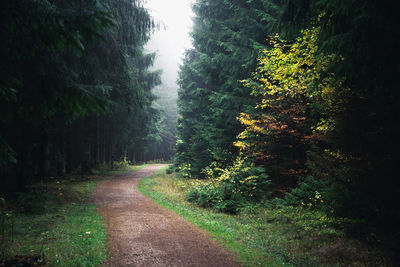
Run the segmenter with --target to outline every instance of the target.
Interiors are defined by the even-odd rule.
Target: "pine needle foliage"
[[[147,160],[146,148],[155,140],[148,138],[151,132],[158,134],[155,126],[159,119],[159,111],[152,106],[155,99],[151,89],[160,83],[160,72],[149,70],[153,63],[155,54],[145,54],[143,46],[149,39],[155,24],[140,0],[93,0],[87,1],[75,0],[71,1],[57,0],[25,0],[21,1],[2,1],[0,5],[1,12],[0,49],[0,80],[1,84],[0,103],[0,130],[0,175],[6,179],[2,183],[8,184],[12,187],[22,188],[34,180],[53,175],[62,175],[75,169],[88,173],[93,167],[103,164],[110,164],[122,158],[127,158],[130,162]]]

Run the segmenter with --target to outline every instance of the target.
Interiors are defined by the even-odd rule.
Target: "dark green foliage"
[[[180,72],[178,83],[180,87],[178,91],[178,111],[179,111],[177,128],[178,132],[178,140],[176,146],[176,154],[174,160],[174,164],[176,168],[191,164],[190,174],[198,175],[201,169],[211,163],[211,156],[208,147],[208,143],[203,133],[205,122],[204,110],[205,112],[209,106],[209,102],[205,85],[200,73],[201,67],[201,55],[195,50],[187,50],[185,56]]]
[[[47,176],[62,175],[77,168],[84,172],[91,172],[91,168],[101,164],[110,164],[125,157],[128,161],[142,161],[153,159],[146,152],[158,134],[158,129],[154,126],[160,118],[159,111],[152,106],[155,99],[151,89],[160,83],[159,72],[150,72],[155,55],[144,53],[143,46],[148,40],[154,24],[150,16],[140,0],[93,0],[89,1],[37,0],[26,0],[22,1],[2,1],[0,5],[0,40],[0,132],[0,175],[2,179],[2,191],[8,191],[22,188],[33,181]]]
[[[282,198],[275,198],[268,201],[269,205],[280,207],[303,207],[320,210],[330,217],[341,218],[352,218],[373,220],[375,219],[369,216],[373,216],[374,212],[369,205],[365,205],[365,199],[368,197],[357,185],[343,184],[326,180],[315,179],[314,177],[310,176],[304,178],[300,177],[298,185],[287,191]]]
[[[241,128],[236,118],[244,110],[254,104],[248,89],[242,87],[238,81],[245,78],[255,67],[258,54],[265,45],[265,36],[270,32],[280,13],[279,1],[269,1],[259,0],[255,1],[199,0],[194,4],[193,9],[195,13],[194,28],[192,33],[194,49],[187,51],[179,76],[179,93],[178,106],[179,110],[178,127],[178,140],[175,161],[175,168],[191,163],[191,176],[202,177],[201,170],[213,162],[216,161],[225,166],[230,165],[236,157],[238,152],[232,144]]]
[[[314,148],[308,163],[317,179],[329,173],[329,177],[337,183],[337,188],[331,190],[331,196],[335,195],[334,201],[338,209],[350,216],[363,217],[382,222],[384,217],[392,222],[400,220],[397,204],[399,200],[400,193],[398,185],[397,156],[399,145],[399,127],[394,126],[400,115],[400,109],[398,104],[399,92],[396,79],[399,75],[399,61],[394,59],[400,44],[399,31],[390,25],[397,25],[399,21],[394,2],[369,0],[357,1],[334,1],[316,0],[312,1],[288,1],[292,9],[307,14],[307,16],[295,17],[293,12],[287,12],[283,24],[284,29],[292,28],[289,25],[309,25],[309,18],[323,11],[327,14],[322,21],[322,32],[319,39],[320,51],[333,52],[344,58],[329,68],[334,72],[336,80],[346,79],[341,89],[351,88],[344,99],[332,99],[333,103],[341,108],[341,112],[334,115],[336,129],[328,139],[321,140],[316,144],[319,148]],[[345,160],[328,160],[320,154],[326,147],[332,151],[339,151],[347,156]]]
[[[207,185],[199,187],[195,187],[191,189],[187,192],[186,199],[187,201],[192,202],[201,207],[214,209],[215,211],[229,213],[236,213],[238,208],[245,200],[241,195],[236,193],[232,193],[234,186],[230,184],[225,184],[218,186],[212,184]]]
[[[170,88],[165,85],[161,85],[156,89],[155,94],[159,97],[155,102],[155,108],[160,111],[160,117],[158,122],[152,124],[154,128],[153,141],[148,143],[149,150],[148,154],[150,158],[166,161],[171,161],[174,154],[174,148],[177,140],[176,136],[177,118],[177,111],[176,100],[177,102],[176,88]]]
[[[188,177],[213,177],[209,185],[195,188],[187,194],[187,199],[200,205],[232,212],[243,199],[249,199],[243,192],[250,193],[253,187],[243,187],[241,193],[236,192],[240,178],[232,172],[238,152],[232,145],[238,135],[236,145],[254,166],[263,166],[261,173],[269,175],[264,181],[271,180],[272,184],[257,184],[256,189],[266,198],[282,197],[269,202],[286,206],[306,206],[316,208],[327,217],[345,217],[377,226],[383,226],[398,235],[397,225],[400,221],[398,175],[399,128],[396,124],[400,117],[399,92],[396,80],[400,73],[399,61],[395,58],[400,39],[399,32],[393,25],[398,25],[399,17],[392,1],[365,0],[361,1],[291,0],[281,2],[269,1],[204,1],[196,1],[194,8],[196,15],[193,35],[194,49],[188,52],[180,74],[178,141],[175,167]],[[256,59],[261,48],[268,45],[262,41],[276,29],[281,36],[267,37],[275,49],[268,49],[272,54],[260,59],[260,68],[256,69],[255,62],[250,59]],[[252,75],[251,71],[257,71],[245,89],[236,82]],[[304,32],[315,32],[311,39],[298,43]],[[236,122],[237,117],[247,127],[246,131]],[[315,40],[312,50],[305,47]],[[263,14],[261,21],[257,14]]]
[[[326,199],[325,195],[325,191],[327,187],[326,181],[317,180],[312,177],[313,176],[309,176],[304,178],[299,178],[299,183],[296,187],[285,193],[284,198],[277,198],[273,200],[273,203],[280,205],[289,206],[303,206],[316,208],[317,207],[321,207]]]
[[[193,202],[202,207],[210,207],[219,212],[236,213],[237,210],[246,203],[250,201],[252,202],[259,201],[268,197],[269,195],[266,191],[270,183],[269,177],[266,173],[265,169],[253,165],[250,160],[246,158],[238,157],[234,162],[233,166],[216,172],[217,167],[213,164],[204,170],[208,178],[212,179],[209,184],[191,188],[187,193],[186,198],[189,202]]]

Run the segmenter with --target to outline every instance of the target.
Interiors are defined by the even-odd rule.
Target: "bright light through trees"
[[[163,0],[148,0],[146,6],[150,11],[150,13],[160,25],[159,30],[156,30],[146,47],[150,52],[157,51],[157,56],[154,68],[163,70],[162,81],[168,87],[176,87],[177,72],[183,56],[185,49],[189,48],[192,46],[190,37],[189,36],[192,26],[192,18],[191,1],[187,0],[171,0],[167,1]]]

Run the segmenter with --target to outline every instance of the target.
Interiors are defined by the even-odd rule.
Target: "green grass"
[[[343,220],[327,218],[320,212],[305,208],[269,208],[259,204],[246,205],[238,215],[232,215],[217,213],[212,210],[200,208],[185,201],[185,192],[192,186],[197,185],[203,181],[183,179],[173,175],[166,175],[165,170],[159,172],[152,176],[142,179],[139,185],[141,192],[149,196],[157,203],[175,212],[194,224],[208,232],[215,241],[236,254],[240,262],[247,266],[379,266],[387,263],[383,254],[375,244],[368,244],[347,237],[343,227],[347,222]]]
[[[0,233],[2,240],[0,247],[0,262],[18,255],[41,255],[47,266],[97,266],[107,258],[108,254],[106,246],[106,229],[102,218],[96,213],[96,207],[87,199],[100,181],[131,172],[144,167],[145,166],[126,166],[115,170],[97,170],[94,175],[71,175],[63,179],[56,178],[34,185],[28,193],[21,194],[17,200],[6,202],[6,207],[2,207],[0,216],[3,221],[0,225],[2,229]]]
[[[238,255],[240,261],[249,265],[257,266],[262,266],[263,262],[269,266],[282,266],[281,262],[275,260],[264,254],[260,254],[259,251],[250,248],[238,240],[237,236],[236,227],[238,223],[235,216],[220,213],[216,213],[211,210],[199,208],[183,200],[182,190],[177,189],[182,186],[174,175],[167,176],[164,169],[154,175],[141,180],[139,184],[139,190],[144,194],[149,196],[157,203],[171,210],[180,215],[195,225],[205,230],[210,233],[214,241],[215,241],[228,249]],[[245,228],[243,226],[239,228]]]

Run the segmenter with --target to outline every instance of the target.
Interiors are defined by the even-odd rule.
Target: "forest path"
[[[146,167],[138,171],[113,179],[102,182],[93,193],[91,198],[97,207],[100,214],[106,221],[108,234],[107,241],[112,255],[103,266],[240,266],[235,260],[233,255],[211,241],[207,234],[174,213],[156,204],[149,198],[138,191],[138,183],[140,179],[151,175],[156,171],[165,166],[160,164]]]

